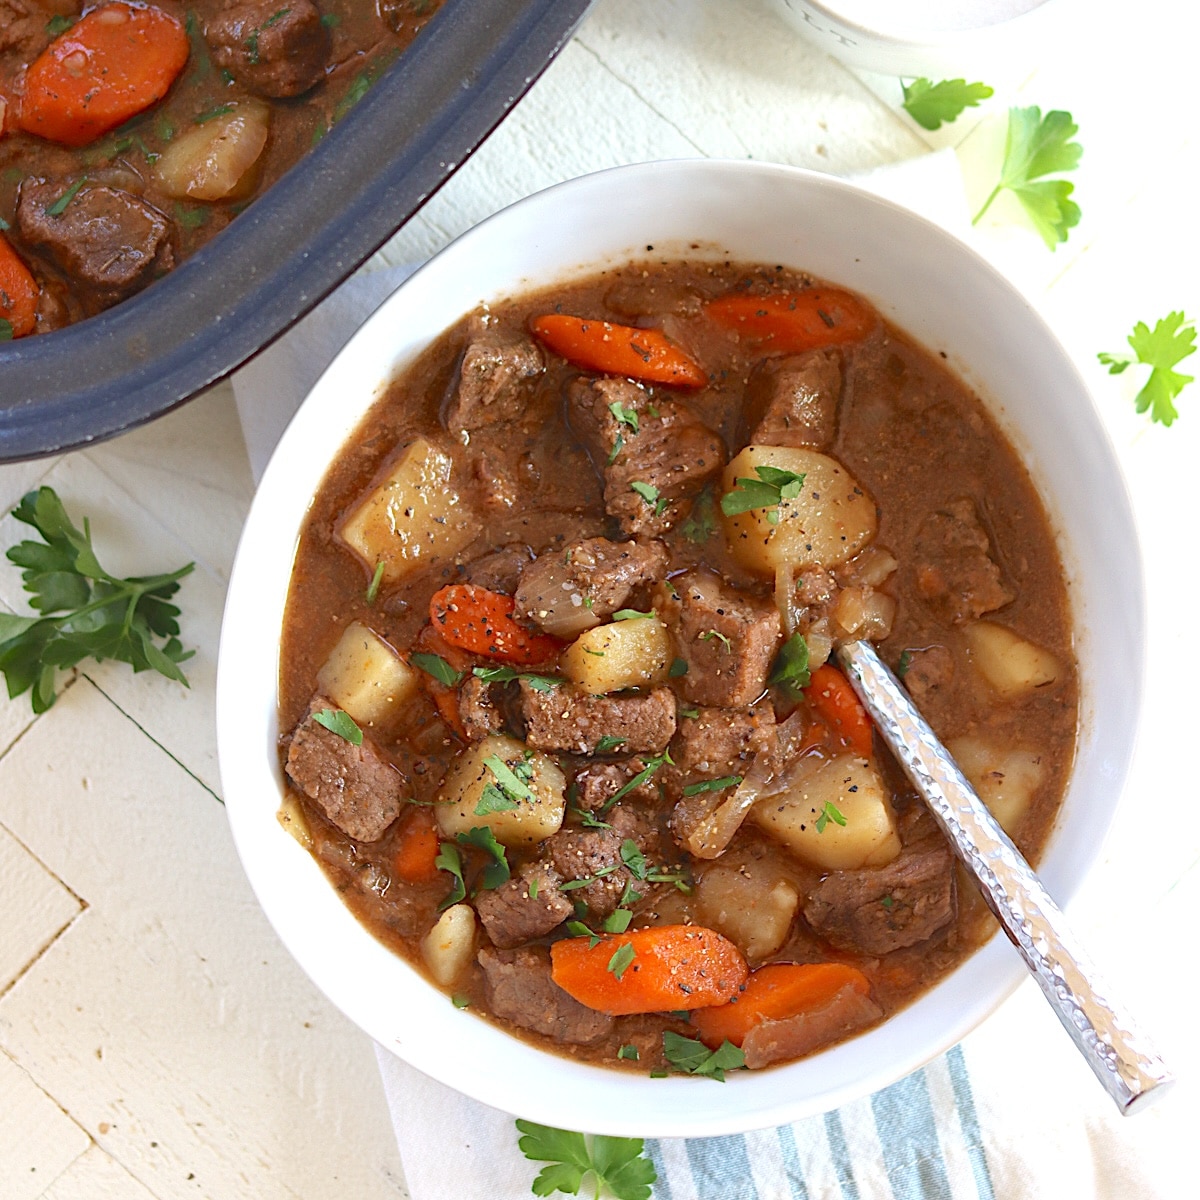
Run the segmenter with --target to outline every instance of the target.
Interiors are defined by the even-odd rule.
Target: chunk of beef
[[[835,350],[815,350],[802,355],[765,358],[753,371],[747,384],[744,428],[747,441],[754,444],[829,449],[836,435],[838,407],[842,388],[841,354]]]
[[[468,582],[510,595],[516,591],[522,571],[533,561],[532,551],[524,543],[509,543],[465,565],[465,577]]]
[[[689,668],[680,681],[685,697],[694,703],[722,707],[744,707],[764,693],[772,663],[783,628],[778,611],[772,604],[755,600],[726,587],[715,574],[700,570],[674,580],[682,604],[677,629],[677,642]]]
[[[477,741],[503,729],[505,722],[498,686],[472,675],[467,677],[461,685],[458,696],[459,712],[467,737],[472,741]]]
[[[611,829],[567,828],[553,835],[546,843],[546,852],[555,871],[568,883],[586,880],[584,886],[566,890],[572,900],[583,900],[594,918],[606,918],[617,906],[627,886],[635,883],[635,877],[624,863],[620,852],[626,839],[635,842],[644,855],[656,844],[648,827],[630,810],[618,804],[604,817]],[[641,889],[645,895],[648,884]]]
[[[790,1061],[821,1049],[877,1022],[883,1017],[883,1010],[873,999],[847,983],[820,1008],[782,1019],[765,1021],[756,1026],[745,1036],[742,1046],[747,1068],[756,1069],[781,1061]]]
[[[552,981],[549,951],[543,947],[526,946],[515,949],[500,949],[485,947],[478,952],[477,960],[483,970],[489,1006],[495,1015],[519,1027],[548,1036],[560,1043],[585,1045],[604,1038],[613,1028],[613,1017],[582,1005]]]
[[[756,753],[763,747],[763,734],[774,727],[774,721],[767,705],[751,709],[697,708],[694,716],[681,718],[671,749],[676,775],[685,782],[737,774],[745,774]]]
[[[701,422],[682,401],[655,395],[653,401],[644,389],[627,379],[607,378],[577,378],[568,388],[569,423],[585,445],[603,480],[606,512],[618,519],[625,536],[657,535],[670,528],[687,510],[686,500],[724,465],[724,448],[719,435]],[[611,409],[614,404],[636,415],[637,428],[618,420]]]
[[[497,457],[485,451],[481,451],[473,456],[471,464],[472,475],[478,486],[479,498],[484,508],[496,510],[511,509],[518,497],[518,485],[514,478]]]
[[[952,652],[944,646],[934,645],[925,648],[908,651],[908,661],[903,677],[904,686],[918,702],[952,683],[955,675],[955,661]]]
[[[810,925],[836,947],[879,956],[926,940],[954,920],[956,904],[953,862],[949,847],[939,839],[928,838],[915,845],[906,847],[890,865],[877,869],[833,871],[812,891],[803,911]]]
[[[542,554],[522,572],[515,598],[516,612],[558,636],[574,635],[599,623],[625,604],[636,586],[655,580],[665,573],[668,557],[665,547],[658,541],[615,543],[604,538],[592,538]]]
[[[958,624],[1003,607],[1013,599],[1013,594],[1002,582],[1000,570],[989,554],[989,540],[979,521],[974,502],[962,498],[927,516],[919,529],[916,544],[917,555],[916,582],[918,592],[943,618]]]
[[[111,302],[138,290],[174,267],[174,256],[170,238],[171,226],[167,217],[146,202],[120,189],[107,186],[83,186],[57,215],[50,215],[71,185],[70,181],[27,178],[20,187],[16,216],[21,236],[32,246],[40,250],[77,283],[93,292],[98,302]]]
[[[292,736],[285,769],[293,783],[314,802],[329,820],[350,837],[365,842],[378,840],[399,814],[404,798],[406,780],[399,770],[381,754],[367,734],[358,747],[313,720],[313,714],[331,706],[324,698],[316,697]]]
[[[617,762],[594,763],[583,768],[574,778],[576,804],[583,810],[593,812],[602,808],[628,783],[646,768],[646,762],[642,757],[637,756]],[[656,777],[652,776],[625,793],[623,798],[629,802],[654,803],[659,799]]]
[[[676,729],[675,698],[670,688],[660,687],[641,695],[593,696],[571,685],[563,685],[544,692],[536,690],[523,678],[520,682],[522,714],[527,724],[527,745],[539,749],[568,751],[580,754],[593,754],[601,737],[610,736],[624,738],[622,749],[629,753],[648,752],[659,753],[666,748]]]
[[[468,343],[461,358],[457,375],[445,402],[444,419],[447,428],[453,431],[474,430],[519,417],[523,411],[525,400],[521,385],[524,381],[540,375],[544,369],[544,360],[538,347],[528,338],[514,338],[488,326],[485,318],[477,316],[471,321]]]
[[[561,878],[552,865],[541,860],[527,864],[515,875],[497,889],[481,891],[474,901],[476,911],[492,943],[499,948],[512,948],[547,934],[573,914],[573,902],[560,888]]]
[[[31,61],[51,39],[46,29],[50,13],[34,0],[0,0],[0,53],[14,51],[16,57],[25,62]]]
[[[230,72],[240,84],[262,96],[276,98],[296,96],[310,89],[324,77],[331,46],[329,30],[322,22],[320,10],[309,0],[287,0],[282,6],[278,0],[238,0],[208,21],[205,33],[215,63]]]

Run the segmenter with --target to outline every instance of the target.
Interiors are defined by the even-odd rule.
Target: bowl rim
[[[683,1078],[652,1080],[579,1063],[544,1052],[478,1019],[465,1054],[500,1039],[507,1045],[500,1057],[524,1080],[548,1069],[561,1086],[554,1095],[518,1094],[505,1072],[488,1064],[447,1061],[428,1036],[415,1036],[381,1017],[376,1002],[364,999],[347,973],[358,955],[367,959],[386,985],[402,989],[418,1016],[434,1011],[419,992],[432,986],[368,934],[346,910],[311,857],[273,823],[282,785],[273,720],[277,669],[270,671],[270,711],[263,706],[263,664],[278,662],[278,638],[263,649],[264,605],[271,630],[278,630],[287,580],[263,580],[264,561],[292,557],[316,462],[325,463],[398,367],[373,360],[374,394],[347,406],[345,388],[361,357],[379,356],[399,317],[422,316],[417,298],[504,241],[511,257],[525,252],[514,231],[530,228],[564,204],[580,207],[670,186],[692,194],[708,185],[778,189],[879,213],[917,243],[937,243],[984,291],[1037,336],[1058,381],[1079,404],[1058,414],[1073,421],[1080,470],[1106,480],[1111,537],[1125,540],[1120,619],[1131,657],[1122,662],[1126,691],[1114,698],[1099,689],[1085,709],[1081,678],[1081,725],[1103,715],[1114,733],[1088,776],[1101,784],[1099,800],[1078,795],[1077,762],[1063,811],[1092,841],[1063,849],[1062,824],[1056,828],[1043,861],[1044,881],[1062,905],[1067,904],[1101,850],[1131,758],[1144,666],[1144,607],[1140,559],[1129,497],[1110,442],[1072,360],[1032,306],[992,265],[940,227],[851,183],[799,168],[741,160],[685,159],[622,166],[568,180],[519,201],[459,236],[402,284],[356,332],[309,394],[272,455],[248,517],[232,571],[218,661],[217,728],[223,791],[237,849],[258,900],[289,951],[329,999],[379,1043],[430,1076],[493,1107],[552,1124],[626,1136],[696,1136],[745,1131],[824,1112],[892,1083],[949,1049],[993,1012],[1026,976],[1019,958],[996,936],[923,996],[878,1028],[803,1061],[762,1072],[735,1072],[715,1096],[708,1081]],[[307,884],[317,879],[328,902],[292,913],[271,872],[279,870]],[[880,1067],[872,1055],[883,1039],[907,1039],[909,1044]],[[550,278],[512,277],[507,294],[564,278],[560,269]],[[983,399],[1023,455],[1024,448],[992,397]],[[629,255],[614,252],[579,263],[581,273]],[[273,506],[282,503],[290,516],[282,532],[268,523]],[[816,1075],[817,1094],[790,1095],[790,1087]],[[256,687],[247,687],[246,658],[257,654]],[[271,825],[278,840],[264,860],[260,842]],[[1093,638],[1074,597],[1076,633]],[[319,951],[309,943],[315,921],[327,943]],[[445,329],[463,312],[428,317]],[[1075,567],[1059,537],[1068,576]],[[447,1014],[456,1012],[437,991]]]

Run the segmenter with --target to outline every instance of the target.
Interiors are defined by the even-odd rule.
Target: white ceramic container
[[[1070,579],[1081,674],[1082,726],[1073,780],[1041,868],[1051,894],[1067,902],[1096,856],[1118,800],[1132,746],[1142,670],[1143,612],[1136,534],[1118,466],[1083,384],[1064,351],[1030,305],[986,263],[944,231],[901,208],[829,176],[753,162],[697,160],[628,166],[568,182],[519,202],[462,236],[413,276],[365,323],[319,381],[278,445],[247,520],[230,585],[220,651],[217,722],[223,792],[239,852],[259,900],[284,943],[321,990],[369,1035],[422,1071],[491,1105],[551,1125],[622,1135],[706,1135],[761,1127],[823,1111],[888,1084],[955,1044],[990,1013],[1022,979],[1024,969],[1003,937],[994,939],[921,999],[879,1028],[796,1064],[759,1072],[735,1072],[722,1087],[695,1077],[653,1079],[579,1064],[535,1048],[460,1010],[357,924],[311,858],[275,821],[283,786],[277,751],[278,638],[298,530],[330,459],[389,380],[457,318],[483,302],[590,271],[645,252],[784,263],[863,292],[889,319],[948,360],[984,398],[1026,461],[1050,511]]]

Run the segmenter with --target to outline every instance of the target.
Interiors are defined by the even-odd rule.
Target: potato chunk
[[[699,919],[705,925],[715,929],[734,942],[750,961],[762,960],[777,951],[785,942],[798,906],[798,893],[792,885],[775,873],[752,861],[739,868],[721,865],[711,867],[703,873],[697,885],[696,893]]]
[[[970,659],[1001,697],[1012,698],[1055,681],[1059,671],[1057,659],[1047,651],[1024,639],[1006,627],[986,621],[978,621],[965,627],[963,632],[967,640]]]
[[[436,560],[451,557],[476,537],[477,527],[472,513],[451,484],[453,464],[450,456],[423,438],[417,438],[405,451],[388,477],[358,504],[341,527],[340,536],[348,546],[360,555],[370,570],[383,563],[382,582],[390,584]]]
[[[472,907],[465,903],[458,903],[445,910],[421,943],[422,956],[435,982],[442,986],[450,986],[472,960],[475,946],[476,917]]]
[[[948,742],[947,747],[981,799],[1007,834],[1013,835],[1034,794],[1045,777],[1045,768],[1038,753],[1027,749],[1000,749],[977,737],[965,736]]]
[[[392,647],[368,627],[357,621],[348,626],[318,673],[317,682],[320,691],[346,712],[361,726],[383,726],[400,713],[404,705],[420,687],[419,675],[403,661]]]
[[[489,827],[498,841],[507,846],[531,846],[558,831],[562,824],[565,807],[565,779],[555,760],[546,754],[528,750],[522,742],[506,735],[492,734],[464,752],[451,766],[438,796],[437,819],[442,834],[452,836],[483,825]],[[501,786],[502,781],[486,760],[496,758],[515,774],[528,791],[528,796],[514,795]],[[501,807],[494,809],[496,798],[495,792],[501,796]]]
[[[584,631],[562,655],[560,669],[565,676],[593,695],[605,694],[626,688],[652,685],[666,679],[674,653],[670,633],[657,616],[617,621]]]
[[[260,100],[244,99],[231,106],[231,110],[188,130],[167,145],[153,166],[153,177],[167,194],[179,200],[219,201],[240,199],[250,194],[258,181],[260,157],[266,145],[270,126],[270,107]]]
[[[838,756],[795,787],[792,792],[759,800],[750,813],[755,822],[812,866],[827,870],[885,866],[897,856],[901,846],[885,784],[871,760],[851,755]],[[835,814],[840,814],[846,824],[840,824]]]
[[[737,478],[759,479],[755,467],[771,467],[805,475],[799,495],[774,505],[724,517],[727,538],[734,555],[748,569],[773,577],[780,566],[789,565],[794,569],[816,566],[831,567],[849,560],[875,537],[877,522],[875,503],[840,463],[828,456],[809,449],[750,445],[726,466],[722,482],[725,494],[735,491]]]

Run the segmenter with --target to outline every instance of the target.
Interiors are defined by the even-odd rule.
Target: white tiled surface
[[[33,720],[26,699],[0,702],[0,1196],[5,1200],[144,1200],[195,1196],[220,1200],[393,1200],[406,1194],[370,1045],[318,996],[277,944],[241,875],[220,804],[212,718],[213,680],[222,595],[252,485],[229,389],[222,386],[177,413],[119,440],[53,461],[0,467],[0,504],[5,512],[31,485],[52,482],[76,515],[90,514],[104,562],[136,574],[197,562],[181,593],[191,689],[108,666],[88,666],[48,714]],[[1194,942],[1175,944],[1200,902],[1200,815],[1194,771],[1182,756],[1193,723],[1170,665],[1197,673],[1187,618],[1198,530],[1193,482],[1200,445],[1200,385],[1185,393],[1175,429],[1150,428],[1132,412],[1133,378],[1109,379],[1094,362],[1098,349],[1120,349],[1130,325],[1180,307],[1200,317],[1200,234],[1193,216],[1198,167],[1193,79],[1200,22],[1189,4],[1091,2],[1069,45],[1057,47],[1022,86],[940,134],[925,135],[895,109],[896,81],[856,76],[796,39],[756,0],[600,0],[581,32],[497,134],[383,252],[392,263],[420,259],[496,208],[550,182],[616,163],[682,155],[749,156],[846,173],[957,145],[972,200],[988,189],[1010,100],[1072,109],[1087,153],[1076,180],[1085,220],[1055,255],[998,207],[973,240],[1043,311],[1087,376],[1127,471],[1145,541],[1151,618],[1149,705],[1133,780],[1105,859],[1073,909],[1078,924],[1185,1078],[1169,1110],[1130,1131],[1113,1153],[1183,1132],[1197,1115]],[[1025,988],[992,1020],[1020,1031],[1046,1018]],[[0,606],[22,607],[18,574],[1,565]],[[1046,1180],[1047,1194],[1100,1195],[1086,1178],[1074,1189]],[[0,520],[0,547],[23,531]]]

